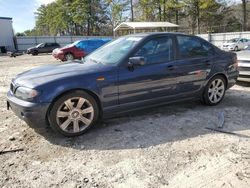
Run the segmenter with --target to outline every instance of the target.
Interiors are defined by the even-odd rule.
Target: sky
[[[13,26],[15,33],[18,32],[22,32],[28,29],[33,29],[35,25],[35,15],[34,13],[38,7],[42,4],[47,4],[52,2],[55,0],[0,0],[0,17],[9,17],[13,18]],[[1,30],[1,25],[0,28]]]
[[[42,4],[47,4],[52,2],[56,0],[0,0],[0,17],[12,17],[13,19],[13,25],[14,31],[15,33],[20,32],[22,32],[28,29],[33,29],[35,25],[35,15],[34,13],[38,7]],[[230,1],[239,2],[242,0],[227,0]],[[0,28],[1,30],[1,25]]]

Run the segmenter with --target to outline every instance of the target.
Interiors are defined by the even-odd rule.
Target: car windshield
[[[135,36],[131,36],[129,37],[122,37],[108,43],[102,47],[98,49],[89,55],[84,58],[83,61],[84,62],[90,61],[98,63],[109,64],[116,64],[137,44],[142,38],[143,37]]]
[[[38,48],[39,47],[43,47],[44,45],[44,43],[41,43],[36,46]]]
[[[233,43],[238,42],[239,38],[236,38],[228,40],[228,43]]]
[[[80,40],[76,41],[74,43],[68,44],[64,47],[67,47],[76,46],[80,41]]]

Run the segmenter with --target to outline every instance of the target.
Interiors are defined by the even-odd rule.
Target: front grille
[[[238,70],[241,71],[250,71],[250,67],[238,67]]]
[[[250,65],[250,60],[238,60],[239,63],[249,63]]]
[[[250,79],[250,75],[241,75],[240,73],[239,77],[242,78],[246,78]]]

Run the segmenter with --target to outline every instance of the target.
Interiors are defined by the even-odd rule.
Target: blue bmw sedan
[[[226,52],[221,50],[199,37],[176,33],[152,33],[150,34],[140,34],[125,36],[112,41],[87,56],[81,61],[77,61],[69,63],[45,66],[38,68],[19,74],[11,83],[10,89],[7,95],[7,107],[12,109],[18,117],[24,120],[29,124],[48,124],[56,131],[66,136],[74,136],[79,135],[85,132],[90,128],[101,118],[107,118],[122,113],[137,109],[159,105],[176,101],[184,100],[199,99],[204,103],[208,105],[216,105],[221,102],[225,94],[226,90],[234,85],[238,76],[237,58],[235,54],[231,52]]]

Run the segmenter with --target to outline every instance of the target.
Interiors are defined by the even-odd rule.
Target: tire
[[[51,128],[55,131],[65,136],[70,136],[68,137],[76,136],[80,135],[84,133],[95,124],[98,119],[99,115],[99,108],[94,98],[90,95],[83,91],[77,90],[66,94],[59,98],[53,103],[51,108],[48,114],[48,118]]]
[[[225,94],[226,88],[226,81],[224,77],[219,75],[214,77],[208,82],[208,83],[205,89],[203,96],[203,102],[207,105],[213,106],[219,104],[223,99]]]
[[[238,47],[237,45],[234,49],[234,51],[238,51]]]
[[[66,61],[70,61],[74,60],[74,57],[72,53],[67,53],[65,56]]]
[[[32,54],[33,56],[38,55],[38,51],[36,50],[32,52]]]

